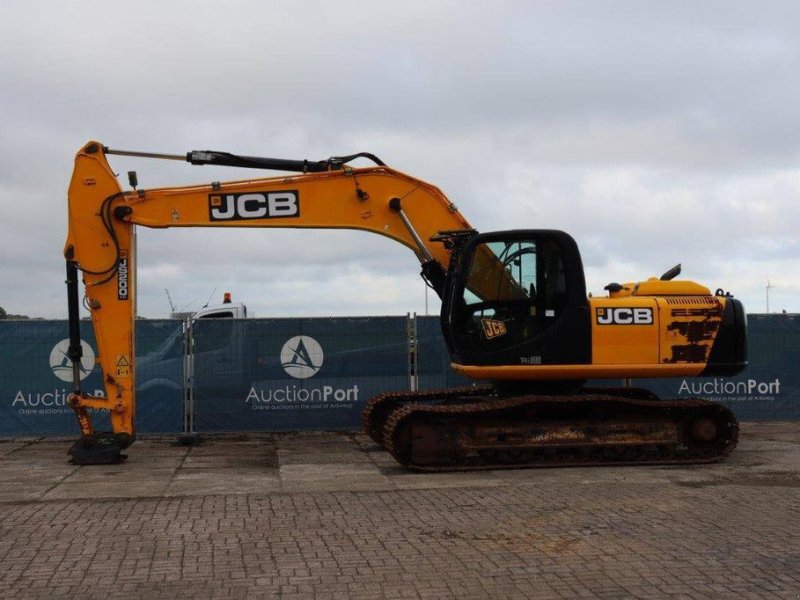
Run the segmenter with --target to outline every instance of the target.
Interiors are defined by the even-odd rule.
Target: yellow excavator
[[[541,229],[478,233],[437,187],[388,167],[373,154],[362,153],[316,161],[243,156],[217,151],[193,151],[179,155],[115,150],[91,140],[77,153],[68,195],[68,233],[65,248],[73,387],[68,402],[77,416],[82,436],[69,451],[75,464],[118,463],[135,438],[135,371],[136,259],[133,227],[257,227],[358,229],[380,234],[409,247],[421,262],[422,276],[442,300],[441,325],[455,371],[483,384],[435,391],[386,392],[368,400],[362,416],[365,431],[404,465],[419,471],[599,464],[672,464],[716,461],[730,453],[737,443],[738,423],[727,407],[701,399],[661,400],[645,389],[626,387],[586,387],[586,380],[733,375],[746,367],[746,323],[743,305],[729,294],[693,282],[676,280],[680,264],[660,277],[638,282],[608,284],[604,297],[587,297],[582,262],[576,243],[566,232]],[[274,170],[290,173],[274,177],[150,189],[138,188],[136,172],[128,172],[131,190],[123,191],[106,158],[111,155],[186,161],[192,164]],[[85,286],[84,304],[92,315],[106,397],[84,394],[80,385],[79,270]],[[109,410],[112,432],[96,432],[89,409]],[[375,166],[353,167],[355,159],[369,159]]]

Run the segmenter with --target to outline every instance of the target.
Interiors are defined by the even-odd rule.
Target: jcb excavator
[[[587,298],[582,261],[575,241],[562,231],[539,229],[478,233],[438,188],[388,167],[373,154],[363,153],[317,161],[261,158],[207,150],[171,155],[114,150],[92,140],[78,152],[69,189],[69,229],[65,248],[73,386],[68,404],[74,409],[83,435],[70,450],[73,462],[87,464],[120,462],[135,437],[135,368],[136,260],[133,227],[258,227],[359,229],[381,234],[409,247],[421,262],[422,276],[442,299],[441,324],[455,371],[485,384],[455,389],[380,394],[368,401],[363,413],[364,430],[402,464],[420,471],[565,465],[711,462],[726,456],[737,444],[738,422],[724,406],[701,399],[661,400],[646,390],[627,387],[585,388],[585,380],[736,374],[746,366],[746,320],[740,301],[690,281],[675,281],[679,266],[655,280],[607,285],[608,296]],[[123,191],[107,160],[108,154],[187,161],[193,164],[280,170],[292,175],[180,187],[137,189],[136,172],[128,172],[132,191]],[[92,315],[107,397],[88,396],[80,388],[79,269],[83,274],[86,306]],[[88,409],[109,410],[113,432],[95,432]],[[354,168],[348,164],[359,157],[373,161],[376,166]]]

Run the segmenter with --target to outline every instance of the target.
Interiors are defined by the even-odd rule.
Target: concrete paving
[[[800,423],[744,423],[738,450],[723,463],[691,467],[620,467],[490,471],[431,475],[406,472],[363,434],[320,433],[206,437],[198,447],[177,446],[168,438],[139,439],[130,449],[127,463],[113,466],[75,466],[67,463],[68,440],[0,440],[0,587],[0,597],[238,597],[278,595],[300,597],[572,597],[577,595],[619,597],[800,597]]]

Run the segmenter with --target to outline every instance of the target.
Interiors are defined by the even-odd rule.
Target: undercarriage
[[[698,398],[662,401],[649,391],[636,388],[584,388],[576,393],[499,396],[489,387],[469,387],[442,390],[381,394],[369,400],[362,417],[365,432],[392,455],[402,466],[421,471],[471,470],[537,467],[650,464],[686,464],[716,462],[729,455],[738,441],[738,422],[732,412],[721,404]]]

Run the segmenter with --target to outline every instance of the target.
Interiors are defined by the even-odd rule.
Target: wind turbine
[[[768,315],[770,312],[769,306],[769,302],[770,290],[775,287],[775,286],[770,283],[769,278],[767,278],[766,293],[766,311]]]

